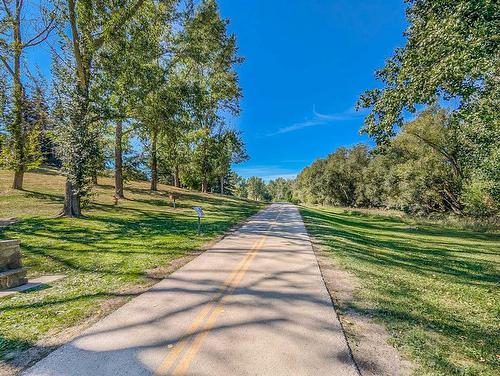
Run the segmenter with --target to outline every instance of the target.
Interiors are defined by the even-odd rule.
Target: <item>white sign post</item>
[[[197,215],[198,223],[198,235],[202,234],[201,233],[201,218],[203,218],[205,216],[203,211],[201,207],[193,207]]]

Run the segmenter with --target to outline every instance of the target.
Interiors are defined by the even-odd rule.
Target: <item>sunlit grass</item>
[[[66,274],[66,278],[53,284],[50,288],[11,296],[0,300],[0,359],[5,358],[12,350],[28,348],[46,335],[53,335],[100,312],[100,303],[113,298],[132,288],[150,285],[156,281],[148,276],[146,271],[167,265],[173,260],[197,250],[206,242],[227,230],[231,226],[256,212],[262,205],[257,203],[224,196],[204,194],[162,186],[158,193],[150,193],[146,181],[127,184],[126,199],[114,205],[112,179],[100,178],[91,205],[84,210],[85,217],[78,219],[56,218],[62,207],[64,178],[49,171],[27,174],[23,191],[10,190],[11,174],[0,170],[0,219],[18,217],[19,222],[0,230],[0,239],[21,238],[24,265],[29,267],[29,277],[50,274]],[[192,206],[202,206],[207,216],[203,219],[202,236],[197,235],[196,216]],[[178,196],[176,210],[172,207],[169,196],[172,191]]]
[[[303,207],[301,211],[309,232],[318,239],[336,262],[359,277],[361,286],[351,304],[356,311],[382,321],[390,331],[394,345],[415,360],[419,367],[415,373],[425,375],[498,375],[500,340],[500,296],[499,292],[500,238],[499,233],[483,233],[442,226],[435,223],[409,225],[400,218],[329,208],[313,208]]]

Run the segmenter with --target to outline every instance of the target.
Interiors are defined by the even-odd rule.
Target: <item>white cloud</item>
[[[246,178],[253,176],[257,176],[261,178],[266,181],[273,180],[280,177],[287,179],[292,179],[296,177],[299,171],[283,168],[276,166],[254,166],[252,167],[235,167],[234,170],[240,175]]]
[[[277,131],[269,133],[267,136],[273,136],[277,135],[291,132],[299,130],[305,128],[326,124],[339,121],[344,121],[349,120],[363,116],[363,112],[357,112],[353,107],[347,110],[339,113],[328,114],[324,114],[317,112],[314,105],[313,106],[312,118],[306,120],[302,122],[292,124],[292,125],[278,129]]]

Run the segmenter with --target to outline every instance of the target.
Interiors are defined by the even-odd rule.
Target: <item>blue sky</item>
[[[241,116],[234,120],[234,125],[242,130],[251,160],[233,168],[244,177],[255,175],[267,180],[278,176],[293,177],[304,167],[319,157],[324,157],[341,145],[349,146],[361,141],[368,141],[367,137],[358,133],[364,116],[352,109],[362,91],[378,85],[374,78],[374,71],[382,66],[395,48],[404,44],[403,31],[406,25],[403,0],[220,0],[221,15],[230,19],[230,31],[236,34],[241,54],[247,60],[238,69],[244,95]]]

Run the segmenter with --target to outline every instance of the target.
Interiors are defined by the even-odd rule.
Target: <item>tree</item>
[[[115,197],[124,198],[123,155],[124,137],[128,136],[138,125],[138,121],[147,97],[157,88],[162,78],[163,71],[157,62],[163,54],[161,41],[170,30],[170,14],[176,2],[169,2],[146,2],[138,13],[121,29],[113,34],[113,38],[103,45],[100,62],[101,73],[97,78],[98,82],[96,86],[100,87],[102,102],[101,109],[107,113],[106,119],[114,126],[114,159],[115,181]]]
[[[376,138],[379,142],[386,141],[388,136],[394,135],[394,126],[402,126],[404,122],[404,110],[415,112],[417,104],[433,104],[437,98],[458,100],[458,106],[454,114],[463,119],[474,113],[488,122],[491,106],[498,94],[498,75],[499,41],[497,37],[500,31],[497,19],[500,9],[498,2],[484,0],[471,2],[467,0],[406,0],[410,5],[407,11],[409,26],[404,34],[407,39],[406,47],[396,50],[383,69],[377,71],[376,76],[386,85],[381,89],[370,90],[362,94],[358,106],[371,108],[371,112],[365,120],[365,131]]]
[[[241,92],[234,66],[242,62],[242,58],[237,56],[236,39],[234,35],[228,35],[227,30],[228,21],[221,19],[216,2],[212,0],[203,0],[191,18],[186,21],[184,30],[179,39],[179,60],[185,71],[189,72],[188,76],[192,87],[192,98],[191,102],[192,120],[199,129],[197,134],[199,138],[194,144],[194,157],[192,161],[195,165],[195,171],[200,174],[202,192],[206,192],[215,164],[211,159],[214,155],[214,148],[217,144],[214,140],[217,127],[222,127],[225,123],[226,114],[236,115],[240,112],[239,103]]]
[[[247,184],[246,179],[245,179],[234,172],[232,172],[231,175],[232,184],[234,188],[233,190],[235,195],[238,197],[244,198],[248,198],[248,188]]]
[[[291,202],[293,201],[293,180],[284,179],[280,177],[274,180],[269,181],[267,185],[267,189],[273,201],[280,202],[286,201]]]
[[[220,193],[224,195],[224,182],[230,173],[231,171],[231,165],[243,162],[249,158],[246,152],[244,143],[239,132],[232,130],[223,130],[216,138],[215,153],[214,157],[215,161],[214,166],[214,176],[218,178]]]
[[[111,40],[129,23],[147,0],[132,0],[124,1],[108,6],[102,3],[95,3],[78,0],[68,0],[60,5],[62,10],[61,17],[63,22],[59,28],[59,32],[62,36],[61,40],[65,43],[62,48],[68,58],[65,62],[59,62],[57,69],[59,83],[58,91],[61,95],[59,100],[65,113],[61,114],[62,125],[60,129],[61,133],[59,149],[63,166],[63,171],[67,177],[63,214],[69,217],[77,217],[81,215],[81,199],[88,192],[90,184],[90,178],[95,169],[93,158],[96,154],[94,140],[99,137],[97,123],[102,120],[102,114],[99,108],[98,91],[95,85],[95,77],[99,74],[98,65],[104,45]],[[68,36],[67,30],[71,31]]]
[[[383,84],[381,89],[368,90],[361,97],[357,105],[372,110],[365,120],[364,131],[376,139],[378,144],[387,144],[403,125],[405,112],[415,112],[419,106],[432,106],[439,100],[450,108],[449,127],[458,141],[459,149],[452,151],[456,172],[462,175],[464,188],[470,187],[475,193],[466,197],[475,197],[474,202],[491,202],[492,213],[497,211],[500,206],[500,178],[498,158],[500,154],[500,120],[498,116],[498,104],[500,97],[500,52],[499,43],[500,25],[498,21],[500,6],[498,2],[486,0],[475,1],[463,0],[406,0],[409,4],[407,15],[409,25],[404,34],[408,41],[403,48],[399,48],[376,75]]]
[[[0,59],[10,78],[11,84],[11,100],[9,104],[11,108],[10,113],[6,120],[6,127],[8,135],[8,142],[4,142],[3,152],[6,165],[14,171],[13,189],[22,189],[24,173],[29,167],[38,164],[40,153],[36,141],[38,137],[37,130],[26,123],[26,109],[27,95],[26,88],[23,83],[22,60],[23,52],[27,49],[38,45],[47,39],[54,26],[54,13],[41,5],[37,10],[32,7],[26,11],[25,2],[21,0],[10,1],[6,0],[2,2],[0,17],[0,29],[2,33],[0,40]],[[22,35],[28,24],[32,35]]]
[[[262,178],[255,176],[248,178],[246,182],[248,194],[248,198],[260,201],[269,200],[270,198],[266,185]]]

